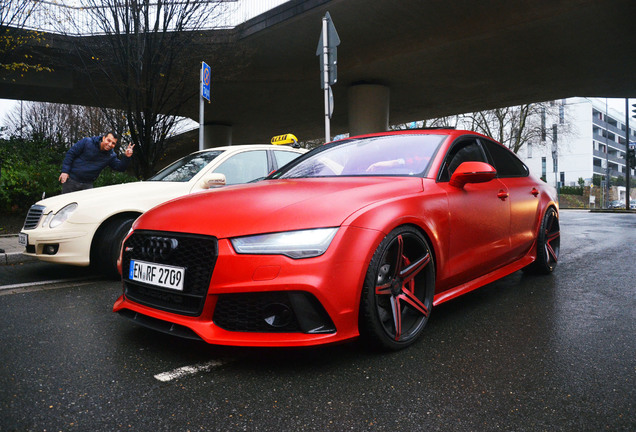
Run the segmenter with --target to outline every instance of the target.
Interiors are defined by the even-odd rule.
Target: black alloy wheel
[[[360,319],[360,333],[365,340],[378,348],[394,350],[405,348],[417,340],[426,324],[431,313],[435,284],[435,265],[431,249],[426,239],[419,230],[411,226],[403,226],[395,229],[385,237],[374,254],[366,274],[361,300]]]

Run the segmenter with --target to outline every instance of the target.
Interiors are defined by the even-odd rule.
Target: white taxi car
[[[266,176],[302,154],[305,149],[278,145],[237,145],[207,149],[193,153],[171,164],[146,181],[107,186],[59,195],[41,200],[30,208],[18,241],[25,249],[25,254],[44,261],[81,266],[95,265],[102,273],[115,276],[117,270],[116,264],[123,239],[135,219],[145,211],[170,199],[220,186],[250,182]],[[272,138],[272,144],[286,144],[297,141],[292,134]]]

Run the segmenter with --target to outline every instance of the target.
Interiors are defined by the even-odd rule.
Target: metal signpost
[[[333,113],[333,94],[330,86],[337,81],[337,46],[341,43],[329,13],[327,12],[322,21],[322,29],[317,48],[316,55],[320,57],[321,77],[321,86],[324,90],[325,122],[325,142],[331,141],[330,132],[330,119]]]
[[[203,62],[200,73],[200,81],[201,85],[200,90],[200,104],[199,127],[199,150],[204,150],[204,99],[207,99],[210,103],[210,92],[211,70],[210,66]]]

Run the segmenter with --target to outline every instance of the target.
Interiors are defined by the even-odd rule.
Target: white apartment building
[[[561,186],[578,186],[580,178],[584,179],[586,186],[592,184],[593,174],[605,177],[609,173],[610,178],[626,177],[626,121],[624,103],[622,109],[614,109],[607,103],[607,99],[578,97],[555,101],[559,106],[559,119],[556,127],[557,133],[557,172],[555,177],[553,153],[553,132],[552,125],[547,125],[546,142],[532,144],[521,149],[518,154],[537,177],[543,177],[547,183],[555,186],[557,180]],[[630,111],[629,128],[629,141],[633,143],[636,139],[636,119],[632,118]],[[631,167],[631,178],[634,179],[634,167]]]

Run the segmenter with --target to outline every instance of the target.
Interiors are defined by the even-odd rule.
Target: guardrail
[[[81,2],[71,0],[61,1],[33,0],[23,0],[33,6],[23,9],[30,14],[21,27],[30,30],[44,31],[51,33],[79,35],[91,35],[103,33],[101,28],[93,28],[95,12],[90,9],[104,8],[108,6],[92,7],[78,6]],[[215,9],[203,28],[208,30],[233,28],[290,0],[210,0],[202,2],[209,4],[209,7]],[[150,3],[151,7],[158,3]]]

